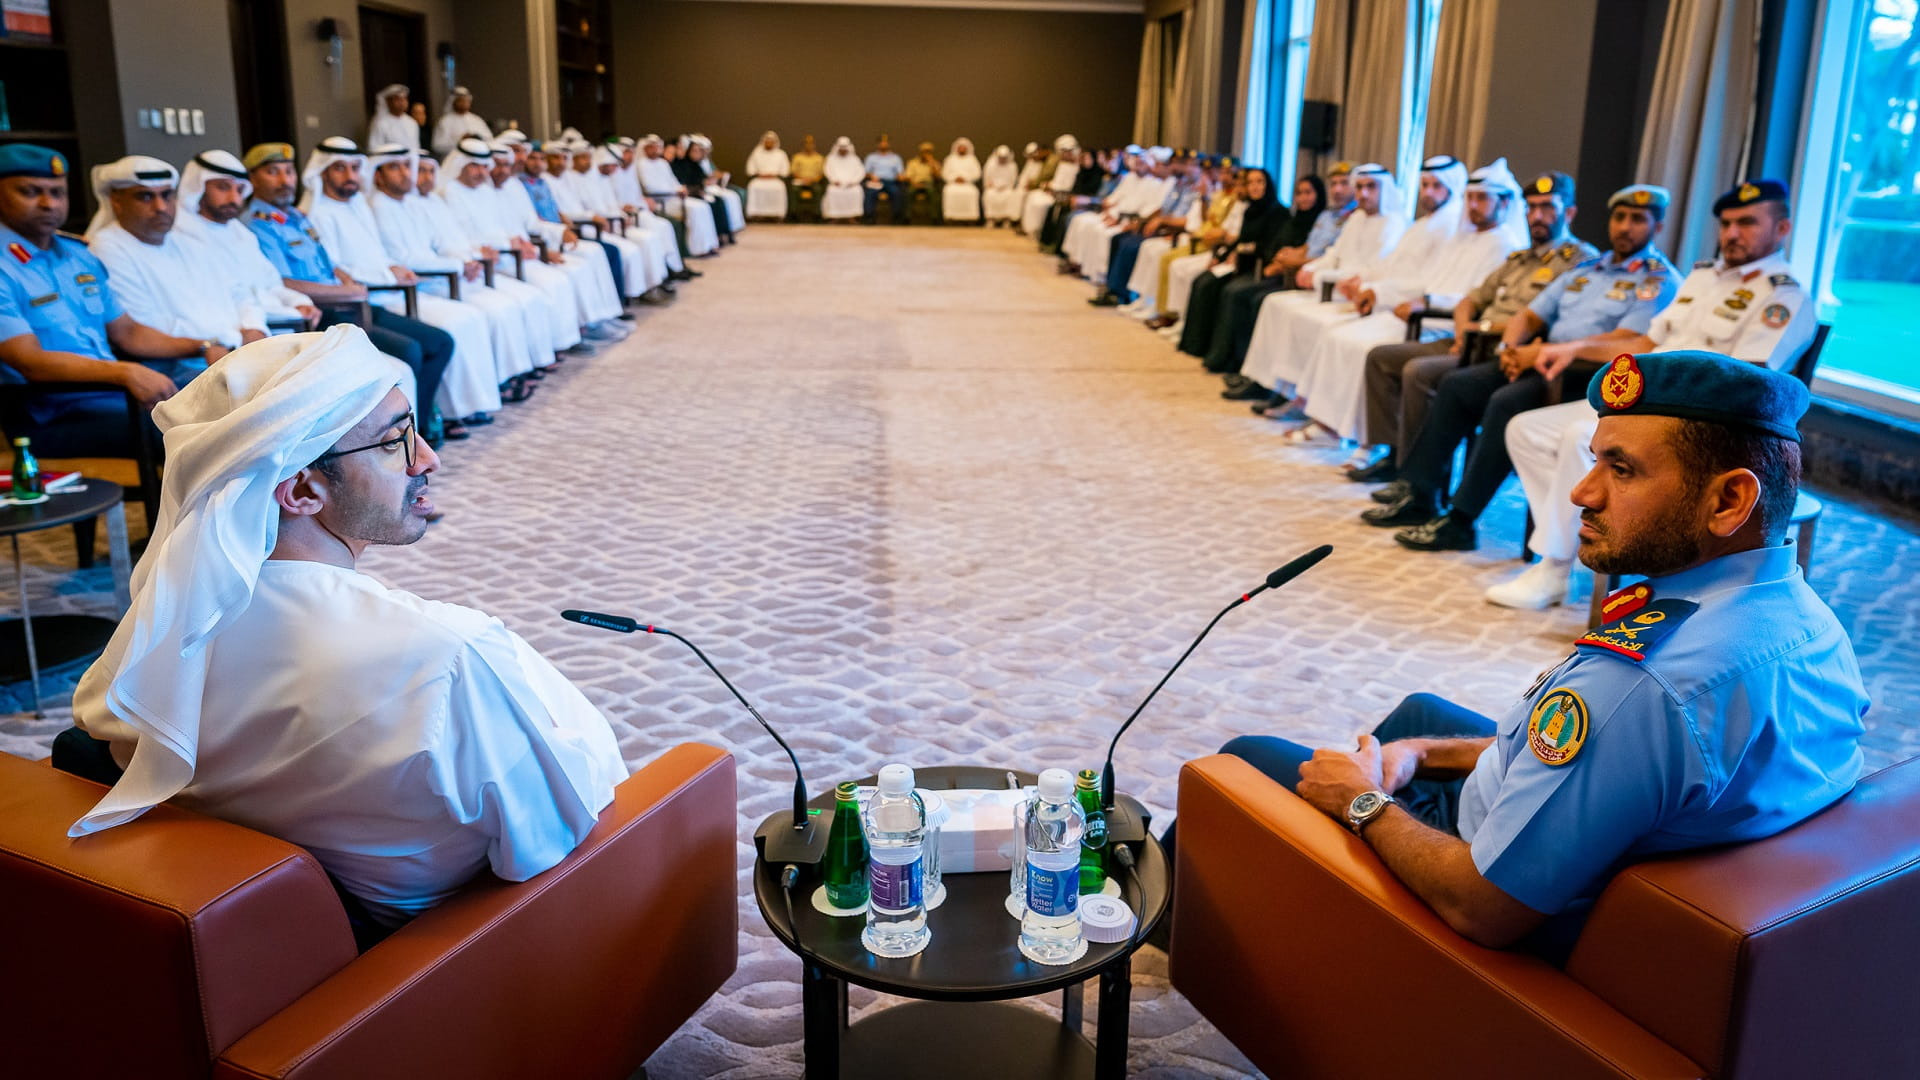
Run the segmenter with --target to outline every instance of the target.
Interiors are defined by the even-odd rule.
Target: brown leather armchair
[[[1463,939],[1402,885],[1358,838],[1237,758],[1217,755],[1187,764],[1180,777],[1178,862],[1171,981],[1255,1063],[1275,1077],[1657,1077],[1771,1078],[1920,1076],[1920,829],[1920,758],[1864,779],[1849,797],[1802,825],[1760,842],[1640,862],[1619,873],[1600,897],[1564,970],[1525,954],[1484,949]]]
[[[0,1073],[17,1077],[223,1078],[627,1077],[733,973],[737,954],[736,804],[733,759],[721,749],[689,743],[675,748],[625,781],[587,840],[558,866],[522,884],[484,878],[358,955],[341,902],[315,859],[297,846],[169,805],[106,833],[71,841],[65,831],[103,792],[99,785],[0,753],[0,920],[10,939],[0,962]]]

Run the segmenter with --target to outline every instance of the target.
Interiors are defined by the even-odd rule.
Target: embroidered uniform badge
[[[1620,354],[1602,376],[1601,399],[1611,408],[1618,410],[1630,408],[1640,400],[1645,388],[1645,379],[1634,357],[1629,354]]]
[[[1542,763],[1552,767],[1564,766],[1572,761],[1582,749],[1590,731],[1590,718],[1586,704],[1578,692],[1568,688],[1557,688],[1544,695],[1531,712],[1528,729],[1528,747]]]

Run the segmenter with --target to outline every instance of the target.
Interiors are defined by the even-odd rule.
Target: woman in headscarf
[[[1146,321],[1165,311],[1170,269],[1175,260],[1211,251],[1238,235],[1243,209],[1240,172],[1229,159],[1205,158],[1193,183],[1197,192],[1178,233],[1149,237],[1140,244],[1127,288],[1137,299],[1122,311]]]
[[[955,139],[941,169],[945,184],[942,195],[942,218],[948,222],[978,222],[981,218],[981,202],[979,184],[982,178],[982,169],[971,141],[963,137]]]
[[[779,221],[785,218],[788,204],[786,179],[792,174],[790,158],[781,147],[778,133],[768,130],[746,161],[746,170],[749,177],[746,213],[747,218]]]
[[[1170,312],[1176,321],[1155,327],[1170,331],[1181,326],[1179,348],[1190,355],[1206,357],[1217,334],[1229,333],[1230,306],[1222,303],[1230,286],[1237,290],[1259,288],[1271,291],[1285,286],[1283,282],[1264,273],[1278,250],[1303,241],[1324,204],[1324,184],[1318,176],[1304,177],[1296,183],[1293,209],[1278,203],[1270,173],[1263,169],[1248,169],[1242,181],[1247,204],[1232,254],[1195,278],[1185,300],[1185,313]]]
[[[916,156],[907,163],[901,174],[901,182],[908,200],[911,219],[914,224],[936,224],[940,184],[942,175],[934,144],[924,140],[918,146]]]
[[[997,228],[1009,224],[1018,216],[1020,195],[1020,163],[1016,161],[1009,146],[1003,144],[996,147],[983,169],[982,204],[986,223]]]
[[[824,177],[828,185],[822,203],[822,215],[828,221],[848,221],[862,217],[865,213],[863,186],[866,176],[865,166],[861,157],[856,154],[851,140],[844,135],[836,140],[825,162]]]
[[[673,175],[686,190],[688,199],[696,199],[707,203],[711,209],[715,227],[722,244],[734,243],[732,225],[729,214],[717,195],[707,189],[707,173],[701,166],[698,146],[689,136],[683,135],[677,141],[681,154],[672,163]]]

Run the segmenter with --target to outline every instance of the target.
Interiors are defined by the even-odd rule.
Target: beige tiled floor
[[[798,962],[766,932],[745,889],[753,825],[781,802],[786,760],[696,664],[667,641],[614,638],[556,620],[560,607],[634,613],[693,636],[791,738],[817,789],[889,762],[1093,766],[1112,729],[1218,607],[1299,551],[1329,541],[1335,556],[1287,590],[1233,613],[1144,717],[1119,755],[1121,781],[1163,813],[1173,807],[1177,765],[1245,732],[1341,741],[1372,725],[1406,692],[1432,689],[1489,712],[1508,702],[1582,630],[1582,613],[1517,614],[1484,605],[1480,589],[1515,569],[1521,507],[1510,491],[1487,516],[1480,553],[1415,557],[1356,520],[1362,493],[1333,472],[1338,454],[1289,450],[1191,362],[1127,319],[1086,307],[1087,291],[1006,232],[755,227],[669,307],[644,312],[630,342],[554,377],[536,399],[452,450],[434,488],[450,517],[416,548],[377,550],[365,568],[391,583],[495,613],[556,661],[613,720],[633,764],[685,739],[725,744],[741,759],[740,896],[740,970],[723,991],[649,1063],[659,1078],[797,1076],[800,1068]],[[1920,531],[1912,521],[1835,501],[1821,530],[1814,582],[1851,628],[1876,700],[1870,742],[1876,765],[1920,752]],[[1131,1063],[1141,1077],[1239,1076],[1247,1063],[1166,984],[1164,957],[1149,949],[1137,966]],[[36,611],[104,608],[104,572],[72,573],[70,540],[48,533],[30,544]],[[37,757],[67,719],[0,718],[0,748]],[[48,680],[62,702],[72,674]],[[856,991],[857,1011],[885,1004]]]

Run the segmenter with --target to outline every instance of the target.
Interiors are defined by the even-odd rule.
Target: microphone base
[[[1115,807],[1105,811],[1108,843],[1136,843],[1145,839],[1152,815],[1135,799],[1123,793],[1115,793]]]
[[[834,813],[832,808],[810,809],[804,829],[795,829],[792,809],[778,811],[764,820],[755,834],[755,843],[761,860],[768,863],[806,865],[818,864],[824,859]]]

